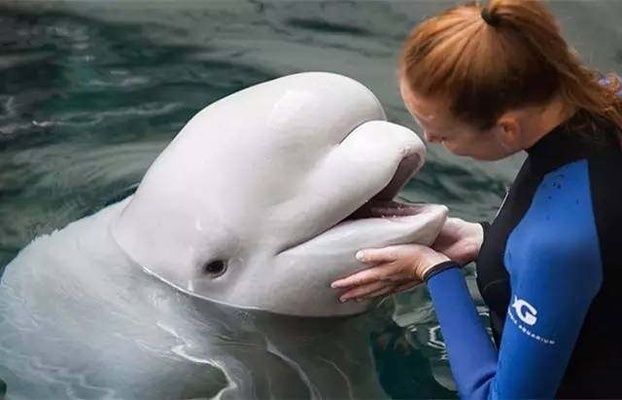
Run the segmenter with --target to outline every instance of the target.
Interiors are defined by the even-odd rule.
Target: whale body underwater
[[[445,221],[448,209],[441,205],[404,205],[392,199],[425,162],[425,146],[410,129],[387,121],[378,99],[365,86],[345,76],[317,71],[286,76],[252,86],[212,103],[196,114],[153,162],[133,195],[48,235],[35,238],[6,266],[0,286],[0,376],[7,384],[9,397],[24,398],[41,396],[134,398],[209,397],[373,397],[383,395],[375,383],[373,365],[366,344],[365,332],[351,329],[357,318],[314,318],[358,315],[370,307],[370,302],[339,302],[329,283],[366,267],[353,257],[358,249],[408,243],[432,244]],[[377,205],[388,211],[386,216],[373,216],[370,212]],[[329,340],[319,340],[329,329],[338,332]],[[399,216],[391,216],[390,208],[400,208]],[[335,370],[348,384],[334,380]],[[296,385],[276,383],[300,381],[300,394]],[[305,336],[308,348],[295,341]],[[252,371],[267,367],[264,376]]]

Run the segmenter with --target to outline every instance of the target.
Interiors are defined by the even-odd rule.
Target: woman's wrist
[[[449,269],[457,268],[461,268],[460,264],[456,263],[456,262],[451,260],[447,260],[437,264],[427,269],[422,276],[422,281],[426,283],[434,276],[443,272]]]

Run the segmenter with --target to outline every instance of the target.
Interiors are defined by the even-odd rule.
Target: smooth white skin
[[[347,315],[363,311],[368,303],[340,305],[330,282],[366,267],[353,256],[361,248],[407,243],[432,244],[446,218],[447,210],[444,206],[423,206],[415,216],[365,219],[336,224],[361,206],[390,182],[403,158],[416,156],[419,160],[411,175],[424,163],[425,147],[416,134],[404,127],[387,122],[380,103],[369,90],[354,80],[331,73],[304,73],[284,77],[245,89],[212,104],[194,116],[150,168],[130,202],[112,228],[113,236],[131,259],[150,273],[181,290],[196,296],[241,307],[256,308],[278,313],[311,316]],[[226,272],[217,278],[204,272],[204,264],[220,259],[228,264]]]

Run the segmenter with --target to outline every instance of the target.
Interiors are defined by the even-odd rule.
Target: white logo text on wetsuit
[[[518,328],[522,332],[528,336],[542,343],[552,345],[556,343],[554,340],[543,337],[531,331],[526,325],[530,327],[534,326],[538,319],[537,315],[538,313],[537,309],[532,305],[526,301],[515,296],[509,308],[508,313],[510,319]]]
[[[511,306],[515,311],[519,319],[530,326],[534,325],[537,321],[537,310],[530,304],[524,300],[518,299],[515,295],[513,303]]]

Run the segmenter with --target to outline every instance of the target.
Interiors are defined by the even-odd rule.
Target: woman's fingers
[[[383,248],[361,250],[356,253],[355,256],[359,261],[367,263],[383,263],[395,261],[398,255],[397,252],[397,246],[392,246]]]
[[[378,281],[372,283],[360,286],[350,289],[341,295],[338,299],[342,302],[352,299],[367,297],[368,294],[377,292],[383,290],[387,289],[387,291],[392,289],[395,285],[391,283],[383,281]]]
[[[389,279],[393,272],[394,265],[390,263],[386,264],[382,264],[366,269],[342,279],[335,281],[331,284],[331,288],[344,288],[352,286],[359,286],[375,282]]]
[[[376,249],[368,249],[360,251],[356,254],[357,259],[373,266],[367,269],[358,272],[345,278],[334,281],[331,285],[332,288],[345,289],[344,293],[339,297],[343,301],[354,298],[367,298],[382,295],[392,291],[396,292],[408,289],[420,282],[416,278],[420,276],[419,270],[424,271],[423,267],[436,264],[449,258],[425,246],[411,244],[407,245],[399,245]]]
[[[348,296],[348,298],[363,299],[371,299],[389,294],[393,294],[408,290],[423,282],[416,280],[418,281],[410,281],[406,283],[400,284],[389,284],[385,283],[385,285],[374,291],[365,294],[361,294],[357,293],[352,296]],[[372,288],[372,285],[370,285],[366,288],[365,292]]]

